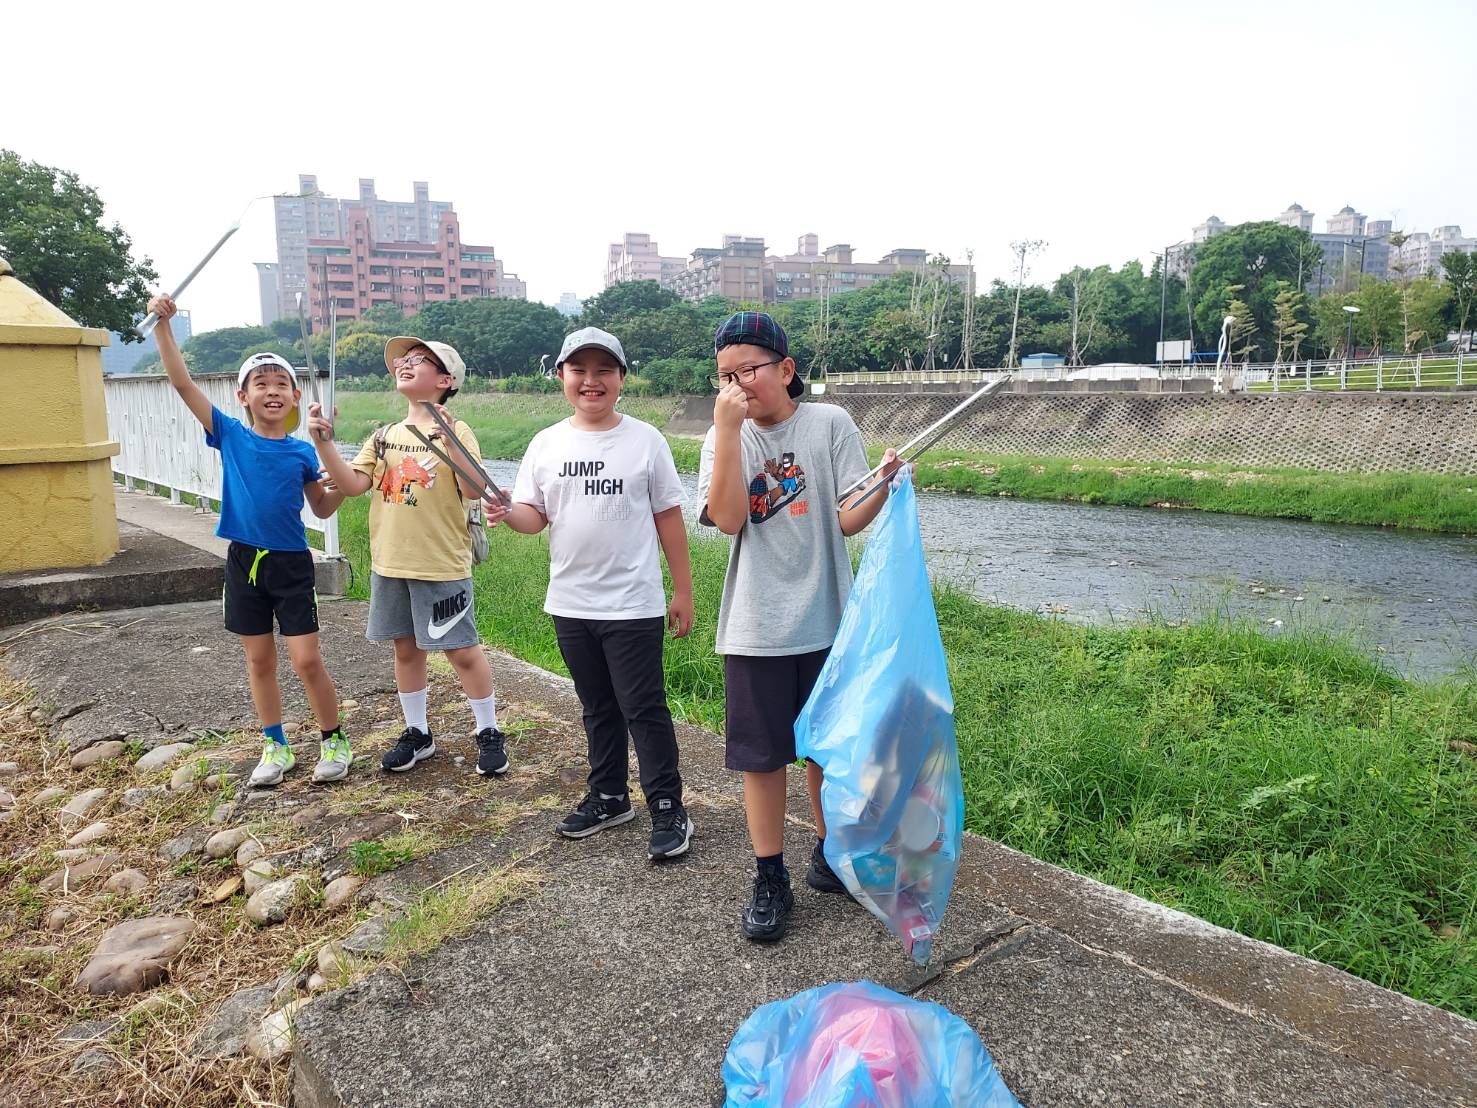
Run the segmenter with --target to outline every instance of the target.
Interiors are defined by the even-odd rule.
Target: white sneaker
[[[285,773],[295,767],[295,756],[290,746],[268,740],[263,748],[261,759],[250,775],[249,784],[254,787],[262,787],[273,786],[281,782]]]
[[[313,771],[312,779],[314,783],[327,783],[343,779],[347,776],[354,759],[347,739],[339,728],[335,730],[330,737],[320,743],[320,757]]]

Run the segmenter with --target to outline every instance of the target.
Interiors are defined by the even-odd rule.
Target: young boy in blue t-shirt
[[[297,424],[300,392],[292,365],[279,355],[266,353],[249,356],[239,371],[237,396],[246,416],[245,424],[218,410],[191,377],[170,325],[177,306],[169,296],[152,299],[148,309],[159,316],[157,337],[161,360],[171,384],[206,431],[206,443],[221,452],[223,475],[220,520],[215,534],[230,541],[226,560],[223,608],[225,628],[241,638],[252,696],[266,738],[261,758],[250,777],[251,786],[276,786],[296,761],[284,734],[273,616],[323,735],[313,781],[320,783],[345,778],[354,758],[339,723],[337,693],[321,656],[313,560],[300,514],[305,500],[319,518],[328,518],[343,498],[323,488],[314,447],[290,434]]]

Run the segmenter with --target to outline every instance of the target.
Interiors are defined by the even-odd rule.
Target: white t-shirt
[[[654,515],[682,504],[684,495],[669,446],[656,428],[625,415],[617,426],[607,431],[577,431],[567,419],[536,434],[524,454],[514,485],[513,500],[534,506],[547,517],[550,527],[550,578],[544,609],[548,614],[574,618],[609,620],[661,617],[667,613]]]

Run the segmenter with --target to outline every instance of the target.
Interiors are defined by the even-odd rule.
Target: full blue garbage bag
[[[797,753],[818,763],[825,770],[821,801],[827,827],[824,856],[855,898],[886,925],[917,964],[926,964],[953,885],[963,841],[963,791],[953,721],[953,701],[922,545],[913,484],[903,470],[866,546],[831,653],[796,723]]]
[[[726,1093],[725,1108],[1021,1108],[996,1070],[987,1051],[969,1025],[939,1005],[910,999],[869,981],[828,985],[761,1006],[741,1025],[730,1044],[722,1069]]]

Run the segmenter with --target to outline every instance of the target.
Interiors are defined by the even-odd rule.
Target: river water
[[[1419,677],[1451,673],[1477,660],[1477,538],[1165,509],[1139,509],[923,492],[919,495],[920,516],[930,568],[936,577],[954,581],[986,601],[1081,623],[1133,622],[1152,617],[1175,621],[1215,612],[1256,621],[1271,635],[1301,628],[1329,629],[1349,638],[1394,671]],[[500,485],[511,488],[517,463],[489,460],[487,470]],[[694,525],[696,477],[683,474],[690,525]]]

